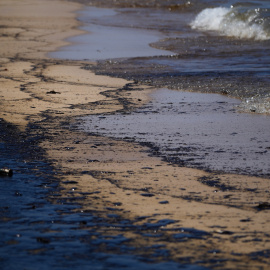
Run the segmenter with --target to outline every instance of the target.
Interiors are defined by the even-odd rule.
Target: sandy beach
[[[17,132],[27,137],[30,128],[32,134],[36,134],[39,147],[45,151],[47,160],[53,164],[53,169],[61,183],[61,197],[71,199],[83,194],[77,201],[81,206],[81,211],[93,211],[101,216],[117,213],[117,220],[133,220],[133,225],[140,226],[147,224],[149,233],[157,235],[156,237],[147,237],[131,229],[123,231],[116,227],[107,228],[106,234],[122,234],[131,239],[130,244],[136,247],[138,254],[141,246],[158,244],[165,245],[169,252],[168,261],[187,262],[215,269],[270,269],[269,252],[270,246],[269,179],[234,174],[214,173],[179,166],[169,163],[154,155],[146,145],[99,136],[89,133],[84,133],[76,128],[77,118],[91,114],[102,114],[122,110],[132,110],[148,102],[150,93],[156,89],[148,85],[141,85],[133,81],[94,74],[92,71],[84,69],[85,65],[95,66],[95,62],[69,61],[49,58],[47,54],[67,44],[66,38],[82,34],[78,29],[79,23],[76,19],[76,12],[83,7],[74,2],[34,0],[5,0],[0,2],[0,38],[1,42],[0,57],[0,119],[6,126],[11,125],[17,127]],[[191,229],[198,233],[192,234]],[[162,231],[162,238],[158,235]],[[158,260],[164,260],[162,256]]]

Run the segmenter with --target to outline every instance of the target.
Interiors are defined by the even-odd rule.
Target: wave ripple
[[[231,8],[221,7],[211,8],[207,8],[201,11],[191,23],[190,26],[194,29],[205,31],[216,31],[223,35],[245,39],[266,40],[270,39],[270,10],[266,8],[260,8],[250,9],[242,6],[240,7],[232,7]]]

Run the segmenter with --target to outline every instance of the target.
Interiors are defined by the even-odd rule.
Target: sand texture
[[[87,64],[79,61],[54,60],[47,57],[47,53],[67,44],[64,38],[80,34],[75,12],[82,6],[71,2],[36,0],[3,0],[0,4],[0,107],[0,119],[17,127],[22,134],[31,130],[31,136],[36,133],[39,145],[46,153],[46,159],[51,162],[62,184],[61,196],[72,198],[84,194],[83,198],[78,200],[84,211],[96,211],[100,216],[117,211],[119,218],[132,220],[134,225],[139,226],[145,222],[161,225],[149,229],[149,233],[158,235],[159,230],[164,232],[162,237],[145,237],[132,229],[123,231],[118,228],[108,228],[107,233],[116,234],[120,232],[132,239],[131,245],[138,247],[151,243],[165,245],[170,252],[169,259],[181,262],[188,258],[190,262],[212,267],[214,260],[223,259],[221,265],[215,264],[215,269],[269,269],[270,229],[269,203],[270,199],[268,179],[238,175],[212,173],[176,166],[154,156],[147,146],[84,133],[76,129],[76,117],[113,112],[119,110],[131,110],[148,101],[151,88],[121,79],[95,75],[90,71],[81,68]],[[197,237],[183,236],[184,228],[197,230],[202,233]]]

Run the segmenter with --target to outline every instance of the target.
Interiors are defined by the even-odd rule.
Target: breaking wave
[[[270,39],[270,9],[265,8],[261,8],[251,9],[244,7],[233,7],[229,8],[223,7],[218,7],[216,8],[207,8],[201,11],[194,20],[190,24],[192,28],[204,31],[216,31],[223,35],[235,37],[242,39],[266,40]]]

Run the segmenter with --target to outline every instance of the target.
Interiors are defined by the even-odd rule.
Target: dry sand
[[[148,100],[149,87],[133,85],[131,90],[125,91],[125,85],[132,82],[104,76],[99,76],[80,68],[86,63],[80,62],[49,59],[46,54],[68,43],[63,40],[69,36],[80,34],[75,12],[81,6],[71,2],[35,0],[3,0],[0,4],[0,39],[1,43],[0,56],[0,118],[18,127],[22,132],[32,124],[39,125],[43,131],[43,138],[39,145],[46,151],[48,160],[52,161],[56,172],[61,172],[59,177],[63,183],[62,197],[76,196],[82,192],[87,193],[81,202],[83,211],[94,210],[101,215],[107,215],[110,208],[120,208],[118,214],[127,219],[136,220],[136,224],[142,223],[147,215],[149,223],[155,223],[165,219],[175,220],[172,224],[164,225],[163,230],[168,229],[166,239],[152,238],[153,243],[165,244],[170,251],[173,259],[180,261],[189,256],[193,262],[207,260],[203,264],[211,266],[210,260],[227,259],[221,268],[234,269],[269,269],[270,261],[263,251],[270,249],[270,219],[269,210],[261,210],[256,207],[263,202],[269,202],[269,180],[260,178],[226,174],[213,174],[203,171],[175,166],[149,154],[149,149],[138,144],[114,140],[80,132],[70,126],[75,123],[75,118],[82,115],[110,112],[121,109],[126,105],[123,100],[136,107]],[[191,239],[187,241],[177,241],[172,236],[178,229],[183,227],[201,230],[209,233],[200,239]],[[147,240],[140,235],[127,231],[135,246],[145,245]],[[66,181],[73,181],[74,192],[70,193],[71,188]],[[254,258],[249,253],[262,252]],[[218,179],[219,185],[210,185]],[[111,233],[117,233],[117,228],[111,229]]]

